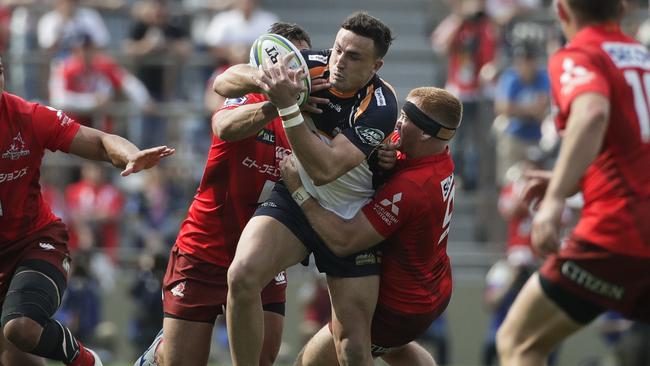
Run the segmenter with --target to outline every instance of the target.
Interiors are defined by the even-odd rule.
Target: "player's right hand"
[[[545,193],[552,175],[552,171],[542,170],[528,170],[523,173],[523,177],[528,180],[521,194],[521,198],[528,207],[535,206],[539,203],[544,196]]]
[[[133,173],[136,173],[142,170],[148,169],[158,164],[158,162],[162,159],[175,153],[175,149],[164,146],[159,146],[139,151],[131,156],[128,157],[128,161],[125,169],[121,172],[121,176],[127,176]]]
[[[558,251],[560,243],[560,237],[561,217],[564,210],[564,200],[551,198],[546,197],[542,202],[538,211],[534,216],[531,233],[531,239],[532,245],[536,252],[543,257]]]

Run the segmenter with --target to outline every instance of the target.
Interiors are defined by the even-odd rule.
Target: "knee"
[[[229,293],[235,297],[250,296],[254,295],[258,296],[262,288],[257,279],[257,272],[256,268],[244,262],[233,262],[228,270],[227,277]]]
[[[370,358],[370,344],[366,345],[360,338],[350,337],[343,337],[335,340],[335,344],[338,358],[341,363],[347,365],[358,365],[365,364],[365,360]]]
[[[38,345],[42,331],[42,327],[33,320],[26,317],[19,317],[8,321],[3,328],[3,333],[6,339],[23,352],[30,352]]]

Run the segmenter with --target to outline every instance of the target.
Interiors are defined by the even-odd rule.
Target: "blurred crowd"
[[[101,291],[110,291],[115,286],[116,274],[125,264],[135,269],[130,293],[138,309],[131,317],[128,335],[137,349],[145,348],[161,326],[160,284],[165,270],[167,256],[198,182],[210,140],[209,116],[223,101],[211,91],[212,79],[230,65],[248,61],[249,45],[280,17],[262,7],[260,0],[3,0],[0,5],[0,51],[7,74],[7,91],[66,111],[81,123],[128,137],[142,148],[163,144],[177,147],[178,157],[161,166],[129,179],[118,179],[100,164],[50,157],[42,169],[43,193],[57,215],[64,219],[71,231],[70,248],[74,255],[73,279],[58,318],[70,326],[84,342],[95,343],[111,351],[115,328],[102,320]],[[564,42],[558,29],[546,23],[550,0],[445,0],[450,13],[434,26],[430,37],[432,50],[447,59],[445,87],[460,97],[464,105],[463,124],[453,148],[459,184],[467,192],[498,187],[498,211],[505,223],[503,257],[486,276],[485,302],[494,318],[487,335],[482,360],[484,365],[494,364],[494,334],[521,285],[539,263],[530,247],[531,208],[524,206],[519,196],[531,170],[552,166],[558,140],[553,124],[545,59]],[[305,318],[299,330],[304,341],[329,319],[329,299],[321,278],[314,275],[299,292]],[[616,353],[625,343],[625,334],[642,335],[637,342],[648,342],[648,328],[610,316],[602,321],[603,331]],[[447,324],[444,317],[433,325],[427,337],[441,364],[449,363]],[[629,25],[632,32],[645,44],[650,46],[650,20]],[[579,214],[580,200],[578,196],[565,214],[567,229]],[[647,3],[629,1],[631,9],[647,9]],[[484,164],[484,158],[495,156],[495,164]],[[491,136],[492,143],[485,143],[485,136]],[[649,357],[636,365],[650,363]]]

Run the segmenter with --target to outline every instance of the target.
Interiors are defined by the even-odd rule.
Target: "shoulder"
[[[26,115],[25,114],[31,115],[39,104],[27,101],[19,96],[15,95],[6,92],[2,94],[4,102],[9,110],[15,113]]]
[[[327,68],[329,62],[329,58],[331,54],[331,50],[301,50],[301,53],[307,64],[310,70],[314,69],[318,69],[324,73]]]
[[[398,101],[396,92],[392,85],[377,76],[376,76],[371,85],[368,86],[365,91],[366,94],[362,103],[360,110],[364,109],[372,114],[378,113],[391,119],[395,122],[396,120],[398,109]],[[364,106],[364,101],[368,104]]]

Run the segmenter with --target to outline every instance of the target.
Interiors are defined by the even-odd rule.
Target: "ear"
[[[556,0],[556,8],[559,18],[564,22],[569,22],[570,19],[568,13],[565,8],[561,1],[562,0]]]
[[[383,66],[384,62],[384,60],[383,59],[379,59],[377,60],[376,60],[373,66],[373,72],[376,73],[377,73],[382,66]]]

